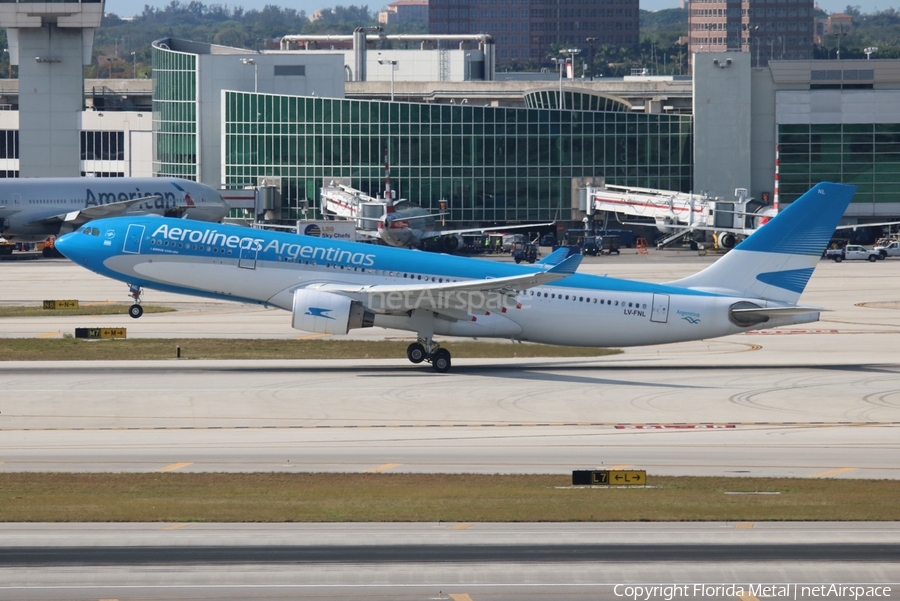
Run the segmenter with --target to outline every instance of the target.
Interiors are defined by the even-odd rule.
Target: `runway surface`
[[[790,476],[816,478],[898,478],[900,407],[900,260],[868,264],[821,262],[802,301],[832,309],[819,323],[710,341],[624,350],[625,354],[597,359],[455,360],[452,373],[441,375],[401,359],[321,361],[0,362],[0,471],[265,471],[563,473],[586,467],[630,467],[658,475]],[[750,599],[775,596],[734,584],[788,583],[790,598],[823,598],[797,587],[805,583],[900,583],[898,526],[891,524],[358,524],[288,525],[142,524],[4,525],[0,534],[0,599],[451,599],[458,601],[541,599]],[[292,330],[288,313],[258,307],[210,302],[147,291],[145,303],[172,306],[178,311],[142,317],[53,317],[0,319],[0,337],[62,337],[78,327],[126,327],[131,338],[252,337],[303,338],[309,334]],[[0,262],[2,305],[71,298],[86,302],[127,302],[125,285],[100,278],[64,261]],[[591,258],[581,270],[662,282],[699,270],[713,259],[684,253]],[[663,588],[626,592],[619,585],[673,585],[713,585],[673,596]],[[373,329],[353,333],[363,338],[411,338],[410,333]],[[881,598],[898,598],[899,584]]]
[[[900,575],[900,527],[894,523],[513,524],[455,523],[451,524],[171,524],[11,525],[4,533],[6,544],[0,555],[0,596],[5,599],[249,599],[452,599],[456,601],[543,599],[667,599],[664,587],[680,586],[678,598],[734,599],[774,597],[762,594],[762,583],[790,587],[788,598],[814,599],[828,595],[803,594],[803,588],[835,582],[871,590],[878,587],[881,598],[898,598]]]

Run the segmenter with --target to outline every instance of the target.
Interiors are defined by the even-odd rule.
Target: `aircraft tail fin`
[[[669,285],[703,290],[718,293],[792,304],[796,304],[852,198],[856,190],[855,186],[824,182],[813,187],[715,263],[697,274],[669,283]]]

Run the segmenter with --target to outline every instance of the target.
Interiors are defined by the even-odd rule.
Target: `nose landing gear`
[[[130,285],[129,292],[129,296],[134,300],[134,304],[131,305],[129,309],[129,316],[135,319],[140,318],[143,314],[143,309],[140,303],[141,303],[142,290],[140,286]]]

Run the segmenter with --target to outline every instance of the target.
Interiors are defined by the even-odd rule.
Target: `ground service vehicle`
[[[619,238],[619,247],[633,248],[636,243],[634,232],[630,230],[620,229],[609,229],[600,231],[597,233],[605,238],[609,236],[615,236]]]
[[[535,263],[538,256],[538,249],[536,245],[532,243],[525,243],[523,249],[513,251],[512,256],[517,264],[523,261],[530,263]]]
[[[900,256],[900,241],[895,240],[883,246],[877,246],[872,250],[879,252],[882,258],[887,257],[896,257]]]
[[[870,250],[860,245],[852,244],[848,244],[842,249],[830,249],[826,251],[825,257],[833,260],[836,262],[840,262],[844,260],[867,260],[871,262],[877,261],[881,256],[880,252],[874,250]]]

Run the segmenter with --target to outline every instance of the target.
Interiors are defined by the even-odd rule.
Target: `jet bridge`
[[[763,215],[757,213],[763,206],[752,199],[745,188],[735,189],[735,200],[731,201],[707,195],[644,188],[608,185],[597,187],[587,186],[587,207],[588,219],[592,219],[595,212],[613,213],[619,222],[634,225],[651,225],[667,235],[656,244],[661,248],[684,238],[699,242],[708,241],[713,234],[718,246],[730,249],[760,224],[755,220]]]

